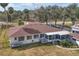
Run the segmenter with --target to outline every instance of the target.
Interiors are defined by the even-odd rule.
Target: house
[[[50,42],[55,43],[64,39],[70,38],[69,37],[70,32],[63,30],[62,30],[48,26],[44,24],[39,23],[35,23],[31,24],[33,23],[22,26],[17,27],[13,27],[8,30],[8,33],[10,45],[11,47],[15,47],[20,45],[27,44],[36,43],[37,42],[46,43]]]
[[[79,33],[79,24],[76,24],[72,26],[72,32]]]
[[[79,46],[79,23],[78,25],[79,22],[77,23],[76,24],[72,26],[72,30],[73,34],[69,34],[71,35],[71,42]]]
[[[0,21],[0,28],[4,27],[4,29],[6,25],[12,27],[14,26],[14,23],[4,22]]]
[[[76,45],[79,46],[79,34],[78,33],[74,33],[72,34],[71,35],[71,42]]]

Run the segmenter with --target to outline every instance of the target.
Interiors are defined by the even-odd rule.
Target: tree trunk
[[[12,14],[10,14],[10,18],[11,16],[10,21],[11,23],[12,19]]]
[[[76,24],[75,23],[74,19],[72,22],[72,25]]]
[[[25,14],[27,15],[27,21],[29,21],[29,14]]]
[[[76,20],[77,19],[73,18],[70,20],[72,21],[72,25],[74,25]]]
[[[65,19],[63,19],[62,28],[63,30],[65,23]]]
[[[7,30],[8,21],[7,12],[5,7],[4,9],[6,17],[6,21],[7,25],[6,23],[6,28]]]
[[[57,19],[55,19],[55,27],[57,24]]]
[[[45,17],[46,24],[48,24],[48,19],[49,18]]]

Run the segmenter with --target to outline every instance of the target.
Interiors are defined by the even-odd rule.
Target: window
[[[49,40],[52,40],[53,39],[51,34],[50,36],[49,34]]]
[[[63,35],[62,34],[61,39],[70,39],[71,36],[69,35]]]
[[[27,40],[32,39],[32,36],[27,36]]]
[[[15,40],[17,40],[16,36],[14,39]]]
[[[55,35],[55,39],[60,39],[60,35]]]
[[[45,38],[48,39],[48,37],[49,36],[45,35]]]
[[[43,38],[44,36],[44,34],[40,34],[40,38]]]
[[[39,35],[34,35],[34,39],[39,38]]]
[[[19,42],[20,41],[24,41],[24,36],[20,37],[18,37]]]
[[[62,34],[61,39],[67,39],[69,37],[67,35],[63,35]]]

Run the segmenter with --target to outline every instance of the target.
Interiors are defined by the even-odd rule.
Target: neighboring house
[[[8,22],[2,22],[1,20],[0,24],[0,28],[7,26],[5,25],[10,26],[14,26],[14,23],[8,23],[10,22],[6,23]]]
[[[72,32],[79,33],[79,24],[76,24],[72,26]]]
[[[63,30],[58,29],[56,28],[50,27],[44,24],[38,23],[34,23],[32,24],[28,24],[21,27],[13,27],[8,30],[8,34],[11,47],[15,47],[20,45],[34,43],[38,42],[45,43],[50,42],[55,43],[64,39],[68,39],[70,37],[69,33],[70,35],[70,32]]]
[[[75,33],[71,34],[72,38],[71,36],[71,42],[74,44],[79,46],[79,34]]]
[[[72,26],[72,30],[73,34],[71,34],[71,39],[70,39],[72,43],[78,45],[79,47],[79,24],[78,23]]]

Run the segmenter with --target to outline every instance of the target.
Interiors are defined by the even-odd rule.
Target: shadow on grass
[[[12,49],[20,50],[24,50],[36,47],[43,46],[48,46],[53,45],[51,43],[47,43],[41,44],[43,43],[31,43],[33,44],[28,44],[20,46],[21,47],[14,48]]]

